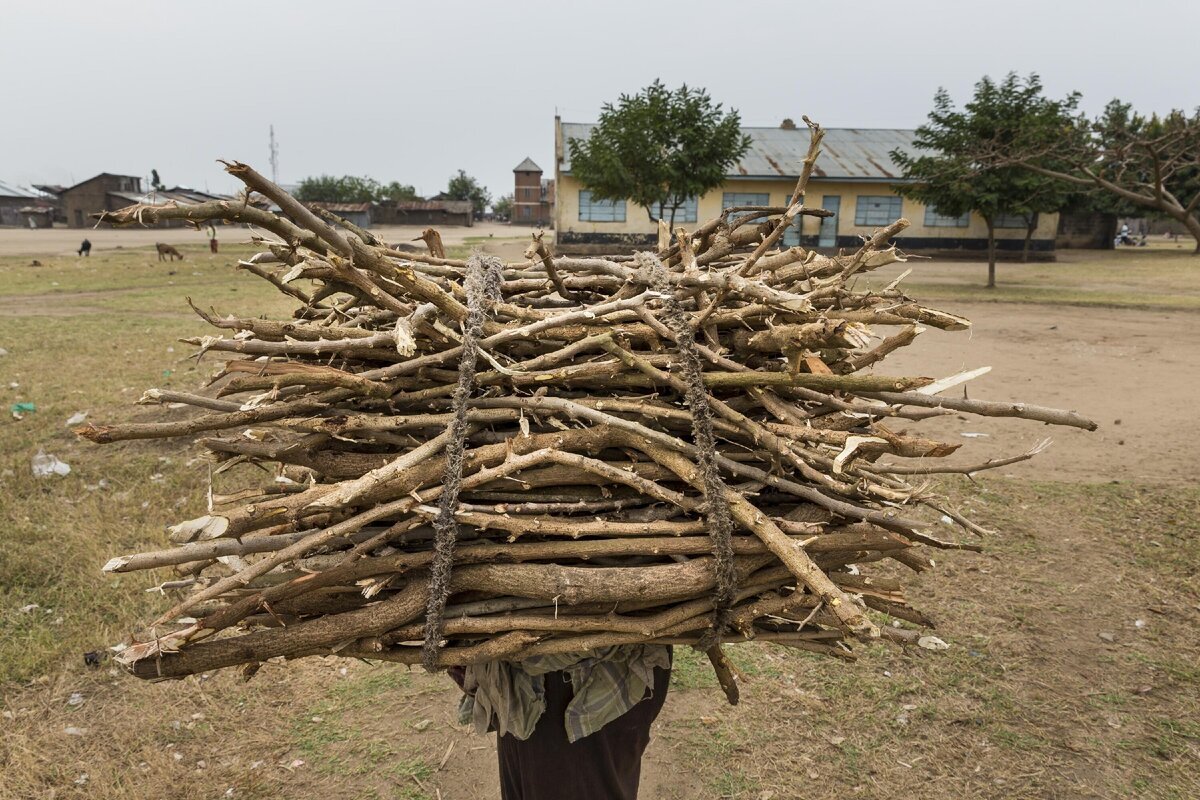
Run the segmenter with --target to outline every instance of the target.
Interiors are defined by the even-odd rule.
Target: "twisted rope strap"
[[[731,606],[736,595],[736,577],[732,539],[733,522],[726,494],[728,488],[718,473],[716,445],[712,422],[713,417],[702,375],[702,364],[695,343],[694,334],[688,315],[671,289],[666,269],[658,258],[648,254],[639,254],[639,262],[650,270],[652,288],[661,294],[665,323],[675,336],[680,358],[679,372],[687,388],[685,398],[691,412],[693,439],[699,452],[698,465],[705,487],[705,510],[707,530],[712,542],[715,565],[714,613],[711,627],[694,647],[699,650],[707,650],[717,643],[728,627]]]
[[[444,613],[450,593],[450,581],[458,526],[455,518],[461,486],[467,429],[467,403],[473,393],[479,350],[478,346],[488,314],[486,307],[501,299],[502,262],[497,258],[474,254],[468,261],[465,280],[468,314],[462,325],[462,354],[459,362],[458,379],[452,398],[452,420],[450,428],[450,439],[445,449],[446,459],[442,481],[443,491],[439,499],[437,515],[434,520],[434,554],[431,564],[422,655],[422,662],[428,671],[435,671],[442,637],[441,633]]]

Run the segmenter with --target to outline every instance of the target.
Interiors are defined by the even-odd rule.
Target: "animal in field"
[[[172,261],[176,259],[183,260],[183,255],[174,247],[168,244],[162,243],[156,243],[155,247],[157,251],[159,261],[169,260]]]

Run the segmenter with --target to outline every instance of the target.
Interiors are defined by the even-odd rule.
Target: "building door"
[[[818,246],[822,248],[833,248],[837,246],[838,215],[840,208],[840,196],[833,196],[825,195],[822,200],[822,207],[833,212],[833,216],[821,219],[818,237]]]
[[[80,228],[84,227],[83,214],[81,209],[75,209],[74,212],[75,227]]]

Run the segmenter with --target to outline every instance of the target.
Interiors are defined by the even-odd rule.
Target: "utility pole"
[[[278,183],[278,145],[275,137],[273,123],[269,129],[270,133],[269,146],[269,161],[271,172],[271,179],[273,183]]]

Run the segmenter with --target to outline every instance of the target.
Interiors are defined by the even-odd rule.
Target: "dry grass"
[[[0,798],[73,797],[91,798],[298,797],[471,798],[496,795],[492,744],[454,725],[455,692],[442,677],[334,659],[267,667],[247,685],[231,673],[168,684],[140,684],[103,666],[87,669],[80,654],[110,644],[163,600],[143,592],[147,576],[103,577],[98,568],[110,555],[164,543],[163,524],[199,512],[206,473],[187,446],[131,443],[98,448],[73,441],[63,422],[78,410],[96,419],[124,419],[162,412],[130,405],[147,385],[194,386],[212,367],[189,362],[175,339],[205,330],[181,302],[184,292],[223,311],[284,308],[270,287],[232,269],[232,254],[210,262],[196,249],[183,268],[157,264],[152,252],[138,249],[37,268],[0,258],[0,348],[0,388],[7,403],[34,400],[37,413],[0,423],[0,673],[5,735],[0,741]],[[875,797],[1197,797],[1200,789],[1200,644],[1195,635],[1200,616],[1200,489],[993,480],[966,502],[983,522],[1005,531],[982,555],[954,554],[913,588],[923,607],[937,610],[941,635],[953,646],[943,654],[869,647],[850,668],[778,648],[733,648],[749,679],[741,706],[727,708],[703,663],[688,651],[678,652],[673,691],[648,758],[643,796],[648,798]],[[1195,292],[1194,261],[1152,254],[1146,262],[1120,262],[1122,280],[1146,281],[1149,295]],[[1064,275],[1105,270],[1120,254],[1103,254],[1092,264],[1030,265],[1027,280],[1046,288]],[[73,465],[67,479],[33,480],[28,461],[40,446]],[[53,305],[55,293],[96,292]]]
[[[1160,242],[1156,247],[1132,248],[1110,251],[1062,250],[1054,262],[1011,263],[1002,261],[997,267],[997,288],[985,291],[987,264],[981,261],[963,262],[919,259],[883,269],[867,278],[874,284],[884,285],[911,266],[914,274],[902,283],[912,295],[930,301],[981,301],[1192,310],[1200,309],[1200,256],[1193,256],[1191,245],[1170,246]]]

